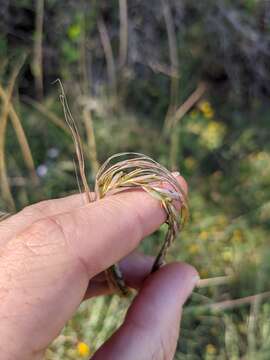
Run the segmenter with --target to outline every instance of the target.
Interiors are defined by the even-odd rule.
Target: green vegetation
[[[270,146],[269,142],[270,92],[270,7],[267,0],[224,0],[218,1],[172,0],[140,2],[135,0],[127,1],[68,1],[63,4],[56,0],[18,1],[4,1],[0,14],[4,19],[0,26],[0,171],[1,183],[0,210],[12,212],[39,200],[63,196],[78,190],[73,162],[74,148],[70,134],[64,122],[56,84],[51,83],[59,77],[63,81],[71,108],[82,136],[89,184],[93,185],[94,175],[99,165],[112,154],[124,151],[133,151],[147,154],[169,168],[180,170],[189,182],[191,220],[169,254],[168,259],[190,262],[199,270],[202,279],[206,279],[194,293],[185,309],[180,339],[175,359],[210,360],[270,359],[270,284],[270,252],[269,241],[270,219]],[[47,359],[73,359],[87,355],[88,349],[78,342],[89,344],[91,353],[104,342],[121,322],[130,300],[113,296],[90,300],[84,303],[47,352]],[[165,226],[141,245],[146,253],[156,254],[166,231]]]

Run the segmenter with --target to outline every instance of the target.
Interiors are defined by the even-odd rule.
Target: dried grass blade
[[[0,185],[3,198],[7,203],[8,208],[15,210],[15,203],[11,191],[8,179],[6,166],[5,155],[5,137],[8,119],[8,116],[10,107],[10,103],[16,79],[22,66],[24,62],[24,57],[23,61],[19,62],[15,67],[10,78],[10,79],[6,94],[7,94],[6,98],[3,101],[3,107],[0,119],[0,181]]]
[[[36,174],[35,169],[34,162],[29,144],[20,119],[15,110],[12,104],[13,103],[10,103],[9,108],[9,115],[20,146],[22,151],[22,153],[25,163],[31,174],[33,181],[37,184],[38,182],[38,178]],[[0,86],[0,96],[5,102],[7,99],[7,95],[5,91],[1,85]]]
[[[61,92],[60,95],[60,100],[62,104],[65,119],[68,126],[71,132],[73,140],[75,146],[76,156],[78,161],[79,171],[83,186],[87,199],[88,203],[89,202],[93,201],[90,190],[87,180],[85,170],[85,164],[83,152],[83,148],[81,140],[77,126],[75,121],[71,113],[66,97],[63,86],[60,80],[58,80],[60,79],[56,80],[59,84]]]

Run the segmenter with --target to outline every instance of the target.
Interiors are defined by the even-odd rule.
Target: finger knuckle
[[[56,252],[66,246],[66,238],[65,233],[61,224],[53,217],[46,217],[46,218],[39,220],[33,224],[22,234],[21,239],[25,245],[28,250],[37,254],[44,253]]]
[[[19,213],[25,217],[30,217],[36,215],[37,213],[40,215],[45,216],[46,212],[46,211],[50,206],[50,201],[48,200],[43,200],[45,201],[38,202],[38,203],[26,206],[23,210]]]
[[[63,229],[61,225],[55,218],[56,217],[50,216],[52,217],[47,217],[43,219],[39,220],[33,224],[30,228],[38,233],[42,234],[50,232],[58,232],[63,233]]]

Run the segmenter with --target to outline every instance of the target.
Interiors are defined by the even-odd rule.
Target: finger
[[[15,236],[35,222],[44,218],[68,211],[86,204],[83,194],[75,194],[62,198],[42,201],[38,203],[28,206],[16,214],[10,217],[6,220],[0,223],[0,246],[5,245],[11,238]]]
[[[150,196],[144,191],[137,190],[122,193],[102,199],[96,202],[63,214],[59,214],[36,225],[47,228],[54,228],[57,234],[60,232],[64,238],[75,258],[79,259],[91,278],[106,269],[113,264],[119,261],[135,249],[143,238],[149,235],[153,232],[166,220],[167,216],[160,201]]]
[[[92,359],[94,360],[108,359],[113,360],[138,360],[149,360],[153,359],[158,360],[172,360],[175,352],[178,336],[182,307],[192,291],[198,280],[198,275],[194,268],[186,264],[175,263],[170,265],[165,266],[147,278],[139,294],[135,299],[128,312],[124,323],[119,329],[97,352]]]
[[[150,274],[154,261],[154,257],[148,256],[138,252],[134,252],[129,255],[119,263],[120,269],[123,275],[123,277],[127,286],[134,289],[139,289],[146,277]],[[85,299],[96,296],[105,295],[110,294],[114,292],[108,283],[105,273],[102,273],[90,280],[85,296]]]
[[[2,250],[0,266],[0,281],[2,288],[6,290],[1,293],[0,312],[2,319],[0,323],[0,333],[4,341],[14,337],[18,340],[13,351],[21,354],[25,351],[42,351],[57,335],[66,322],[72,315],[84,297],[90,279],[121,259],[134,250],[142,239],[157,229],[166,219],[166,215],[159,201],[142,191],[133,191],[112,196],[62,214],[58,214],[38,221],[8,243]],[[31,358],[28,352],[24,358]]]
[[[84,194],[75,194],[62,198],[42,201],[38,203],[28,206],[18,213],[12,216],[6,220],[0,223],[0,247],[5,245],[11,238],[15,236],[35,222],[50,216],[69,211],[75,208],[80,207],[86,204],[86,200]],[[186,194],[187,194],[187,184],[185,180],[181,176],[177,176],[180,184]]]

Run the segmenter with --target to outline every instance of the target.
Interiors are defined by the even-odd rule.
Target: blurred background
[[[151,0],[76,1],[36,0],[0,0],[0,208],[3,213],[16,211],[27,205],[40,200],[63,196],[78,190],[74,167],[74,147],[70,133],[64,120],[59,97],[59,85],[53,82],[59,77],[64,85],[69,104],[82,136],[88,179],[92,186],[98,166],[113,153],[124,151],[133,151],[145,153],[173,170],[180,170],[187,180],[190,188],[190,222],[170,253],[168,259],[186,261],[194,265],[204,280],[194,293],[185,309],[180,338],[175,360],[219,359],[223,360],[270,359],[270,248],[269,244],[270,208],[270,0],[264,0]],[[46,360],[88,358],[120,324],[130,301],[112,295],[85,302],[47,352]],[[146,241],[142,246],[145,253],[156,254],[167,228],[163,227]]]

